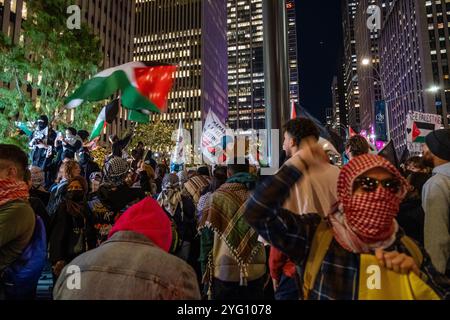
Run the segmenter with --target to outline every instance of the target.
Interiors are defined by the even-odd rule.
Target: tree
[[[0,88],[0,142],[13,138],[16,131],[11,122],[20,121],[24,122],[33,121],[41,114],[47,114],[55,129],[68,123],[63,101],[65,97],[84,81],[96,73],[101,62],[100,41],[91,31],[87,25],[83,24],[80,29],[68,30],[66,21],[68,17],[65,9],[72,4],[70,0],[36,0],[27,2],[28,10],[27,20],[23,22],[23,41],[15,45],[4,33],[0,35],[0,81],[10,84],[8,88]],[[80,129],[89,128],[95,120],[99,107],[91,104],[85,104],[75,111],[75,124]],[[29,93],[32,89],[37,89],[38,95],[37,99],[32,100]]]
[[[175,144],[172,140],[172,134],[175,128],[161,121],[144,124],[140,124],[136,127],[134,138],[130,146],[130,153],[131,155],[131,150],[135,148],[140,141],[144,143],[144,145],[147,149],[151,150],[155,153],[160,153],[162,158],[166,158],[172,150]]]

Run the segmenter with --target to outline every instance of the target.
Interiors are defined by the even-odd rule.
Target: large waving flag
[[[176,69],[177,67],[173,65],[144,62],[132,62],[102,71],[86,82],[65,100],[66,108],[75,108],[87,101],[93,102],[106,99],[121,89],[121,94],[122,104],[125,108],[139,112],[141,110],[158,113],[167,111],[167,103],[168,95],[173,85]]]
[[[92,140],[101,135],[101,134],[103,130],[106,126],[107,124],[111,124],[116,118],[119,111],[119,99],[114,99],[111,103],[104,107],[102,109],[94,125],[90,138],[90,140]]]

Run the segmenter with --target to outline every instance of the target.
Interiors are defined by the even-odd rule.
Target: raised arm
[[[322,218],[317,214],[298,215],[282,207],[289,194],[292,187],[303,176],[302,171],[306,169],[306,164],[298,156],[294,156],[273,176],[268,178],[261,184],[257,188],[246,204],[245,215],[248,222],[264,239],[286,254],[298,264],[302,264],[303,260],[307,257],[309,247],[316,229]]]

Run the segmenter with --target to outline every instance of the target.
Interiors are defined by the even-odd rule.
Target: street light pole
[[[289,119],[289,84],[288,53],[287,14],[285,0],[263,0],[264,55],[265,91],[266,129],[281,129],[282,125]],[[271,134],[268,134],[268,154],[273,155],[280,150],[271,150],[274,145],[280,145],[271,140]],[[280,133],[278,143],[281,143],[281,135]]]

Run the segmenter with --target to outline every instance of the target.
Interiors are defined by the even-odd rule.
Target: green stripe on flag
[[[125,72],[119,69],[107,77],[95,77],[87,81],[83,84],[70,96],[65,100],[65,104],[68,105],[72,102],[79,100],[73,107],[76,107],[80,103],[87,101],[92,101],[92,102],[106,99],[112,95],[120,89],[122,90],[122,103],[125,108],[132,110],[139,110],[143,109],[158,113],[161,113],[157,106],[146,97],[141,94],[136,87],[131,84]]]
[[[426,137],[424,136],[419,136],[412,142],[417,143],[425,143]]]
[[[136,110],[131,110],[129,113],[129,115],[128,120],[136,122],[145,124],[149,123],[149,115],[145,114],[142,113]]]

